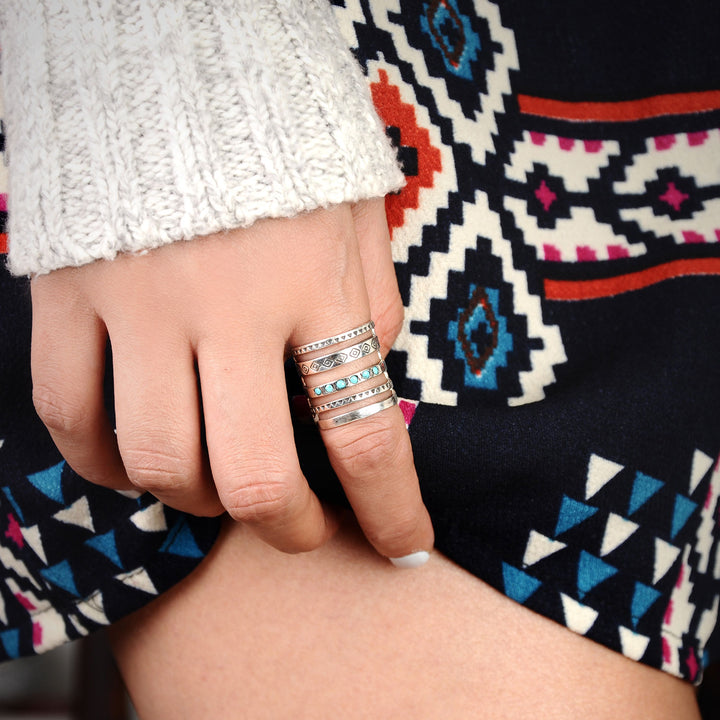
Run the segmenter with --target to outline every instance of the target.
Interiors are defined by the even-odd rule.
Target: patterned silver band
[[[328,429],[341,426],[349,423],[369,417],[384,410],[392,407],[397,404],[398,400],[396,393],[392,390],[392,394],[387,398],[381,401],[334,417],[329,419],[321,419],[316,422],[321,429]]]
[[[301,376],[306,376],[328,371],[347,363],[359,359],[379,350],[380,346],[379,339],[373,333],[373,336],[363,341],[332,354],[323,356],[304,362],[295,362]]]
[[[387,379],[387,381],[382,384],[352,395],[343,397],[317,406],[311,406],[313,416],[317,421],[320,413],[346,406],[354,403],[383,393],[394,388],[391,380]]]
[[[295,347],[291,350],[293,357],[295,357],[340,343],[362,335],[374,330],[375,325],[372,320],[364,324],[349,331],[343,333],[301,346]]]

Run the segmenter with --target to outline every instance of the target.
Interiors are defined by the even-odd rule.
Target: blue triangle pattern
[[[674,539],[677,534],[684,526],[692,514],[698,506],[696,503],[677,493],[673,513],[671,533],[671,538]]]
[[[585,521],[597,512],[597,508],[578,501],[564,495],[561,506],[555,530],[555,536],[561,534]]]
[[[22,511],[14,497],[9,487],[4,487],[3,491],[6,497],[15,511],[18,517],[23,524],[25,523],[24,517]]]
[[[98,551],[112,561],[119,569],[124,569],[124,566],[121,559],[120,559],[115,538],[115,530],[110,531],[87,540],[85,544]]]
[[[64,499],[62,489],[62,472],[66,463],[63,461],[56,465],[39,472],[27,476],[28,481],[37,489],[47,497],[60,503],[64,503]]]
[[[503,562],[503,578],[506,595],[520,603],[524,604],[539,587],[543,583],[535,578],[527,574],[508,564]]]
[[[578,567],[578,573],[577,582],[579,597],[582,599],[586,593],[617,573],[617,569],[599,558],[583,550],[581,552]]]
[[[636,581],[631,607],[631,614],[634,627],[644,615],[656,600],[660,597],[661,593],[654,588]]]
[[[628,515],[632,515],[636,511],[655,494],[656,494],[665,483],[641,472],[637,472],[635,477],[629,506]]]
[[[0,633],[0,640],[8,656],[12,659],[16,659],[20,656],[19,643],[19,636],[20,632],[19,629],[13,629]]]
[[[40,572],[46,580],[78,597],[80,595],[76,587],[73,573],[68,561],[64,560],[56,565],[46,568],[40,570]]]
[[[185,557],[196,558],[204,557],[204,553],[200,549],[197,544],[188,525],[184,519],[180,519],[176,523],[161,547],[160,551]]]

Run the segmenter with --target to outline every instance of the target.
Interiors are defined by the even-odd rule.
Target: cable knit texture
[[[171,242],[250,224],[262,217],[289,216],[318,207],[383,195],[400,187],[403,181],[393,150],[376,115],[362,73],[342,39],[327,0],[2,0],[2,52],[10,170],[9,265],[13,274],[37,274],[115,256],[119,252],[142,252]]]

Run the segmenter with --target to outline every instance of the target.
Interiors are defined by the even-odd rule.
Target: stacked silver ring
[[[397,397],[380,352],[380,344],[374,329],[374,323],[370,321],[360,326],[334,336],[293,348],[292,355],[305,389],[313,418],[321,429],[336,427],[365,418],[389,408],[397,404]]]

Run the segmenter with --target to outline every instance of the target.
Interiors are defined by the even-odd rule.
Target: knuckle
[[[188,489],[191,483],[188,472],[189,464],[179,455],[163,449],[159,446],[149,444],[142,446],[133,446],[126,448],[121,451],[126,472],[131,484],[151,493],[159,491],[174,493],[180,493]]]
[[[401,457],[402,444],[397,433],[385,420],[371,417],[364,420],[362,424],[358,423],[348,427],[342,437],[331,438],[331,455],[351,476],[360,478],[389,472],[390,468],[396,467]]]
[[[56,389],[44,384],[34,384],[32,394],[33,403],[38,416],[50,431],[65,435],[73,435],[83,431],[87,414],[81,406],[65,397]]]
[[[245,468],[235,473],[235,477],[240,477],[242,482],[226,490],[223,498],[223,503],[232,517],[237,520],[246,522],[281,523],[289,514],[297,494],[296,479],[288,471],[277,468],[262,467],[258,469]]]

